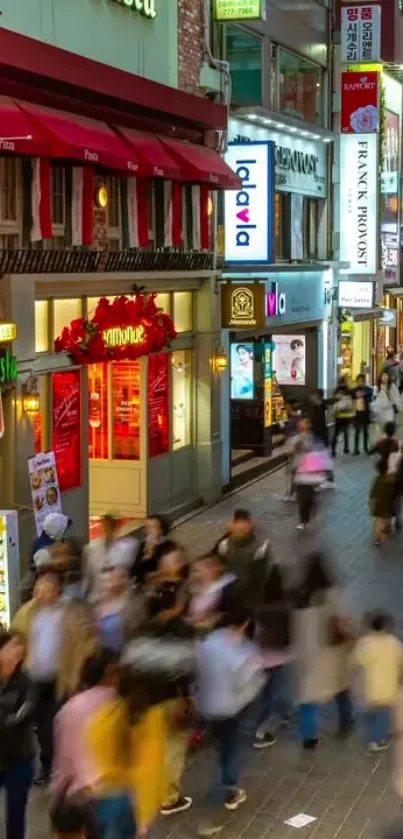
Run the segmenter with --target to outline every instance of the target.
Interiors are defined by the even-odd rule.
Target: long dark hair
[[[335,585],[335,577],[324,555],[321,551],[315,551],[307,557],[304,575],[300,585],[294,593],[294,607],[300,609],[307,608],[311,605],[315,595],[325,594],[331,588]]]

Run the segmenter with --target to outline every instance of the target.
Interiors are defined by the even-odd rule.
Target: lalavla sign
[[[288,192],[314,197],[327,198],[327,145],[321,140],[316,141],[312,139],[305,138],[296,133],[288,133],[280,131],[272,131],[245,121],[230,118],[229,133],[229,141],[242,144],[269,141],[274,142],[275,191]]]
[[[265,141],[253,143],[229,144],[225,158],[227,163],[236,173],[243,183],[240,189],[225,192],[225,258],[227,262],[242,264],[269,264],[274,261],[273,244],[273,215],[274,193],[273,162],[274,147],[273,143]]]

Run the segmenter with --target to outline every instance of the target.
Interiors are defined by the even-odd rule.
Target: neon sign
[[[136,345],[144,342],[146,336],[143,324],[136,327],[129,326],[125,327],[116,327],[107,329],[102,332],[102,336],[105,343],[108,347],[117,347],[132,344]]]
[[[114,1],[127,8],[137,12],[144,17],[150,19],[154,19],[157,15],[157,11],[155,8],[155,0],[116,0]]]

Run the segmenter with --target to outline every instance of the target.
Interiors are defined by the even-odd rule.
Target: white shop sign
[[[370,282],[351,281],[339,280],[338,299],[339,306],[345,308],[367,309],[372,309],[374,304],[374,283]]]
[[[354,274],[368,275],[376,274],[378,266],[379,242],[378,193],[378,134],[341,134],[340,139],[340,260],[350,263],[349,273]]]
[[[305,139],[297,134],[290,134],[280,131],[272,131],[259,126],[236,119],[229,119],[229,141],[234,142],[246,143],[260,141],[273,141],[275,145],[275,191],[288,192],[310,196],[326,198],[327,192],[327,144],[320,140]]]
[[[273,203],[274,199],[273,168],[273,158],[274,146],[272,142],[265,141],[256,143],[236,144],[229,144],[225,157],[226,162],[242,180],[242,187],[237,190],[226,190],[225,195],[225,258],[227,262],[245,264],[269,264],[274,261],[273,244]]]
[[[341,63],[372,62],[380,60],[381,56],[381,6],[372,5],[350,5],[341,9]]]

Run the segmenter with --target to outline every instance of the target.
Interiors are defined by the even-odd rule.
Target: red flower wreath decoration
[[[156,294],[137,293],[134,298],[119,296],[111,302],[105,297],[101,298],[91,319],[87,320],[83,318],[72,321],[69,327],[64,328],[60,337],[55,340],[54,347],[56,353],[67,352],[74,364],[89,364],[112,360],[134,360],[142,356],[168,348],[176,333],[171,317],[158,308],[155,301]],[[121,342],[113,340],[120,335],[124,341]],[[131,326],[130,337],[124,331]],[[111,335],[110,330],[122,331]],[[134,332],[136,340],[131,342]],[[127,343],[124,338],[128,337]]]

